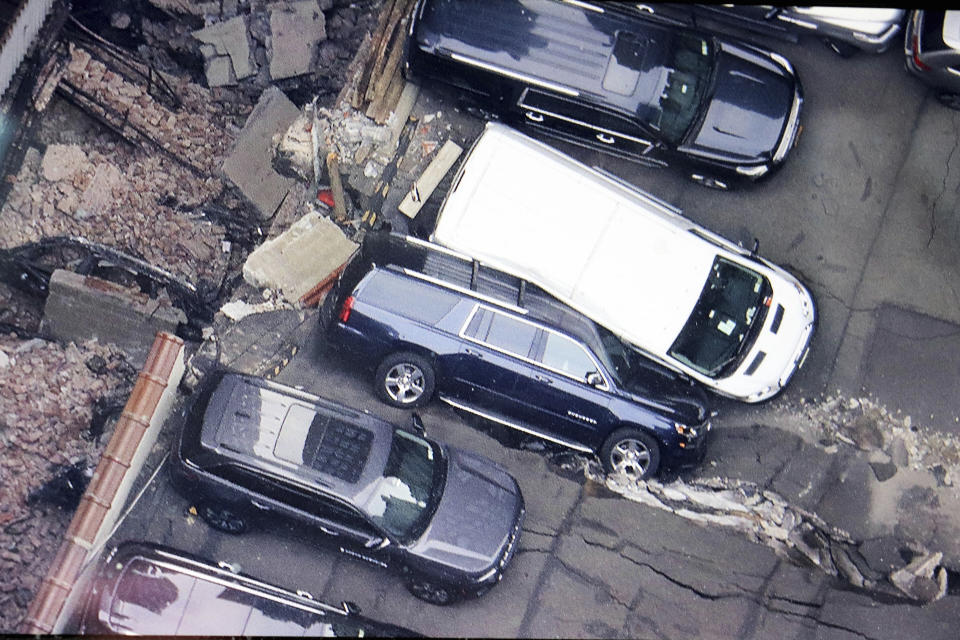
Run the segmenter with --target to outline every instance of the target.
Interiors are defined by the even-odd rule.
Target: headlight
[[[748,166],[750,167],[738,166],[736,170],[738,174],[751,177],[758,177],[766,174],[769,170],[769,166],[765,164],[764,165]]]

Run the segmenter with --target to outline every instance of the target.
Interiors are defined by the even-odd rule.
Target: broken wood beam
[[[414,218],[440,182],[462,153],[462,148],[453,141],[448,139],[434,157],[422,174],[412,183],[410,190],[397,208],[409,218]]]
[[[326,162],[329,179],[334,202],[334,214],[337,221],[344,221],[347,217],[345,195],[342,183],[342,179],[339,168],[339,160],[336,152],[332,151],[327,154]]]

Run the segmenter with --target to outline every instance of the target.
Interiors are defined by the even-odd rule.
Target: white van
[[[441,207],[431,240],[535,283],[620,336],[657,361],[694,378],[723,395],[752,403],[767,399],[778,393],[805,361],[816,322],[815,304],[807,288],[788,272],[683,217],[677,208],[499,123],[491,122],[473,145]]]

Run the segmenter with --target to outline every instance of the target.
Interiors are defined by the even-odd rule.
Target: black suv
[[[228,371],[208,373],[196,391],[172,456],[171,472],[175,487],[197,504],[200,515],[215,528],[234,533],[242,532],[254,520],[272,525],[278,515],[305,525],[344,554],[384,567],[393,567],[405,574],[410,592],[432,604],[448,604],[466,596],[480,596],[497,583],[514,552],[524,514],[524,500],[515,479],[505,470],[486,458],[427,439],[417,415],[412,430],[402,429],[373,416],[272,381]]]
[[[413,11],[405,52],[404,74],[412,80],[435,80],[457,88],[471,112],[655,167],[675,165],[697,183],[721,189],[766,177],[782,164],[800,134],[801,85],[790,62],[778,53],[738,40],[680,26],[662,18],[617,10],[617,3],[569,2],[545,0],[421,0]]]
[[[316,600],[303,590],[291,591],[234,571],[229,563],[212,563],[194,555],[157,544],[127,541],[113,549],[101,563],[86,595],[86,603],[80,617],[78,633],[85,635],[168,635],[215,636],[420,637],[417,633],[405,628],[372,620],[360,615],[357,605],[345,601],[338,608]]]
[[[332,345],[349,352],[354,360],[376,364],[375,388],[381,399],[394,406],[416,408],[436,394],[446,403],[495,422],[578,451],[599,454],[605,469],[640,479],[652,476],[664,464],[696,463],[704,454],[710,414],[705,392],[696,384],[650,361],[603,328],[531,284],[427,242],[412,238],[370,235],[357,259],[348,266],[336,288],[325,300],[321,317]]]

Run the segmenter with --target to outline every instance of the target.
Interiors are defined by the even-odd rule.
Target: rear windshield
[[[160,635],[277,636],[363,636],[363,630],[352,621],[338,620],[301,605],[259,592],[253,589],[182,571],[173,566],[157,564],[141,558],[135,558],[126,565],[118,579],[109,607],[109,626],[115,633]]]
[[[423,282],[386,271],[380,271],[366,282],[358,298],[363,301],[396,314],[431,325],[436,324],[456,305],[460,298],[457,294]]]
[[[756,335],[751,329],[762,325],[771,291],[769,281],[757,272],[718,256],[715,260],[700,296],[680,334],[669,350],[671,356],[705,375],[716,378],[727,375],[739,364]]]

